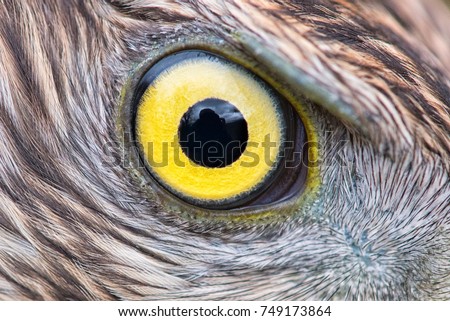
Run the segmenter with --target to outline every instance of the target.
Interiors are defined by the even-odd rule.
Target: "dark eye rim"
[[[265,221],[276,213],[276,216],[290,216],[297,211],[300,205],[315,199],[317,188],[308,186],[309,181],[321,182],[316,172],[312,175],[307,171],[303,174],[305,181],[303,188],[290,197],[281,199],[275,203],[264,205],[250,206],[226,209],[215,208],[211,209],[198,207],[178,198],[170,193],[151,177],[142,161],[132,133],[135,133],[135,125],[136,109],[132,108],[132,102],[136,99],[134,90],[141,79],[151,66],[164,57],[183,50],[204,50],[223,57],[249,70],[268,83],[282,97],[292,104],[296,102],[294,110],[296,110],[303,98],[296,95],[284,95],[290,92],[281,86],[274,86],[278,83],[283,84],[283,79],[271,79],[271,73],[263,70],[251,56],[230,45],[221,38],[199,36],[194,39],[178,42],[170,42],[161,48],[156,48],[148,58],[135,66],[122,90],[119,105],[118,119],[116,128],[119,136],[119,143],[124,151],[123,162],[129,171],[133,179],[151,199],[180,215],[203,219],[208,216],[212,219],[238,220],[245,219]],[[304,161],[309,166],[310,162],[305,157]],[[304,135],[308,139],[308,129]],[[303,120],[302,114],[299,118]],[[307,156],[308,152],[302,154]],[[317,163],[312,166],[317,167]]]

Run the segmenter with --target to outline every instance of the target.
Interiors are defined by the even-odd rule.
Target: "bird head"
[[[450,38],[450,12],[444,3],[436,0],[392,1],[302,1],[243,0],[155,1],[112,0],[106,1],[8,1],[0,10],[0,299],[110,299],[321,300],[409,300],[450,299],[450,138]],[[207,153],[218,161],[209,163],[196,156],[195,143],[206,144],[209,136],[220,143]],[[231,141],[240,143],[220,157],[213,153]],[[189,134],[196,134],[196,141],[188,141]],[[296,166],[286,166],[293,159]]]

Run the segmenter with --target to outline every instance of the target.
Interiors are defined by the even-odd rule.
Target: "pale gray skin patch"
[[[414,6],[384,1],[364,5],[343,2],[339,6],[325,0],[320,6],[298,1],[277,3],[270,1],[199,1],[195,2],[168,1],[124,1],[128,6],[120,8],[99,1],[61,3],[19,2],[0,8],[0,270],[0,299],[330,299],[399,300],[450,299],[450,267],[449,98],[448,13],[439,1],[414,1]],[[147,187],[138,185],[127,167],[107,165],[123,163],[117,128],[121,92],[138,65],[154,51],[196,35],[223,39],[223,45],[252,58],[247,65],[259,68],[301,99],[319,134],[321,187],[313,201],[268,223],[256,221],[226,222],[191,220],[163,206]],[[421,13],[421,19],[412,19],[411,8]],[[395,57],[392,65],[382,57]]]

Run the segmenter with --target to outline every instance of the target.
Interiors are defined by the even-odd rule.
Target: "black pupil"
[[[197,103],[188,109],[181,119],[178,132],[180,144],[185,155],[198,165],[211,168],[219,168],[228,166],[238,160],[246,148],[248,139],[248,132],[247,123],[240,111],[235,106],[228,102],[223,100],[210,98]]]

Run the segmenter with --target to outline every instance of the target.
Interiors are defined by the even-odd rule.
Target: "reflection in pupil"
[[[233,105],[228,102],[218,99],[210,98],[197,103],[188,109],[181,119],[178,132],[180,144],[184,153],[194,162],[202,166],[213,168],[225,167],[235,162],[242,154],[247,146],[248,134],[247,123],[240,111]]]

